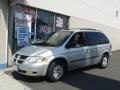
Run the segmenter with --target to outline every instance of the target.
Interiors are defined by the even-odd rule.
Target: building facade
[[[21,48],[25,47],[26,46],[39,41],[47,37],[52,34],[52,33],[62,29],[79,28],[91,28],[98,29],[102,31],[108,36],[113,47],[113,50],[120,50],[119,44],[120,36],[119,37],[120,30],[120,26],[119,28],[120,23],[120,19],[119,15],[120,7],[119,5],[120,1],[116,0],[66,0],[62,0],[58,1],[54,0],[0,0],[0,37],[1,41],[0,46],[0,68],[4,68],[8,66],[12,65],[12,57],[15,52]]]
[[[8,0],[3,0],[5,1],[1,0],[0,1],[0,68],[4,68],[7,67],[7,54],[8,56],[7,51],[7,45],[8,43],[7,44],[8,40],[8,23],[9,9],[9,4]]]

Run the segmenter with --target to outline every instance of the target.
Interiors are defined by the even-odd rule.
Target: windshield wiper
[[[44,42],[42,43],[35,43],[31,45],[40,46],[56,46],[56,45]]]
[[[48,46],[56,46],[56,45],[49,43],[45,43],[47,42],[43,43]]]

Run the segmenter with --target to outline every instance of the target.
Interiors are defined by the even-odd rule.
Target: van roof
[[[63,31],[67,31],[80,32],[102,32],[100,30],[89,28],[74,28],[66,30]]]

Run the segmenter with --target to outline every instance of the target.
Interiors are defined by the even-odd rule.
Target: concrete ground
[[[69,71],[66,75],[64,79],[58,82],[52,83],[53,82],[49,82],[43,77],[39,77],[35,78],[21,75],[16,73],[17,72],[12,72],[12,67],[11,70],[7,70],[1,71],[2,73],[0,75],[0,90],[120,90],[120,51],[115,51],[112,56],[109,62],[109,64],[107,68],[105,69],[100,69],[95,67],[97,66],[91,66],[86,68],[78,69],[80,70]],[[4,82],[6,83],[3,83]]]
[[[32,89],[28,87],[16,80],[9,76],[5,74],[3,70],[0,70],[0,90],[30,90]],[[5,71],[6,71],[6,70],[5,69]]]

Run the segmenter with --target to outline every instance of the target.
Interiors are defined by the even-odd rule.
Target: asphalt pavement
[[[97,66],[92,66],[76,70],[68,71],[64,79],[58,82],[48,82],[46,78],[44,77],[35,77],[37,78],[25,76],[19,74],[15,72],[10,71],[6,71],[5,73],[14,79],[26,86],[32,90],[120,90],[120,51],[114,51],[112,56],[109,62],[109,64],[107,68],[106,69],[102,69],[95,67]]]

